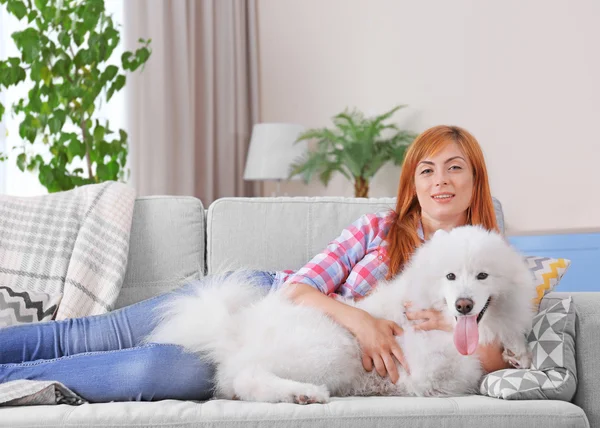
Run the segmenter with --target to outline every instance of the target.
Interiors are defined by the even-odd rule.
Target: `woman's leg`
[[[151,344],[132,348],[101,352],[89,352],[53,359],[13,364],[0,364],[0,383],[19,379],[59,381],[79,395],[91,402],[128,401],[152,401],[166,399],[195,400],[207,400],[212,394],[212,382],[214,371],[210,364],[202,362],[196,355],[183,352],[182,348],[174,345]]]
[[[188,292],[201,285],[201,281],[193,281],[175,290],[102,315],[39,323],[25,324],[0,328],[0,364],[53,359],[82,353],[123,349],[137,346],[140,342],[154,327],[156,322],[155,309],[175,294]]]
[[[193,281],[175,290],[102,315],[39,323],[18,325],[0,329],[0,364],[53,359],[85,353],[124,349],[138,346],[156,325],[156,310],[170,298],[181,293],[190,293],[197,287],[201,287],[206,278]],[[248,271],[248,277],[260,286],[270,287],[273,281],[272,274],[260,271]]]

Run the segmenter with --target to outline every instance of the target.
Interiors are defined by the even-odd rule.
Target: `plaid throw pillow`
[[[504,399],[555,399],[570,401],[576,392],[577,378],[575,355],[575,308],[571,297],[564,299],[544,297],[541,305],[542,309],[533,319],[533,327],[527,338],[529,346],[533,354],[533,360],[531,369],[507,369],[490,373],[484,377],[480,387],[481,394]]]
[[[4,327],[19,324],[47,321],[53,318],[58,308],[62,295],[51,295],[44,293],[30,291],[11,286],[13,287],[4,286],[0,285],[0,327]]]

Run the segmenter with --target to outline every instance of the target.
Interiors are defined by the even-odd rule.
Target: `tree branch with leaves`
[[[106,13],[104,0],[0,0],[8,12],[20,20],[27,19],[27,28],[11,35],[21,55],[0,60],[0,90],[21,84],[28,85],[28,94],[11,105],[11,113],[20,118],[19,135],[23,144],[14,148],[22,151],[17,157],[17,165],[21,170],[37,171],[40,183],[51,192],[68,190],[77,186],[111,180],[124,179],[128,150],[127,133],[121,129],[116,132],[111,130],[108,121],[101,122],[95,113],[102,102],[108,102],[126,83],[125,71],[133,72],[146,63],[151,55],[150,40],[139,39],[140,47],[134,52],[122,53],[120,66],[108,63],[121,38],[110,15]],[[87,168],[72,168],[72,161],[78,157],[85,161]],[[40,143],[46,146],[51,155],[49,159],[42,157]],[[0,121],[7,109],[0,102]],[[0,160],[6,160],[6,154],[0,154]]]

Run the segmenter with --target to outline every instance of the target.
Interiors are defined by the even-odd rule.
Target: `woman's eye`
[[[478,274],[477,277],[478,280],[483,280],[487,278],[488,276],[488,274],[484,272],[482,272]]]
[[[425,169],[421,171],[421,174],[426,174],[432,172],[432,170],[430,169]]]
[[[454,165],[452,166],[448,169],[455,170],[459,170],[463,168],[457,165]]]
[[[451,281],[454,281],[456,279],[456,275],[454,273],[450,273],[446,275],[446,278]]]

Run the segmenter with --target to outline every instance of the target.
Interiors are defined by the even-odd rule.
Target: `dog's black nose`
[[[470,313],[473,308],[474,304],[474,303],[471,299],[465,298],[459,298],[455,303],[455,307],[458,312],[464,315],[466,315]]]

